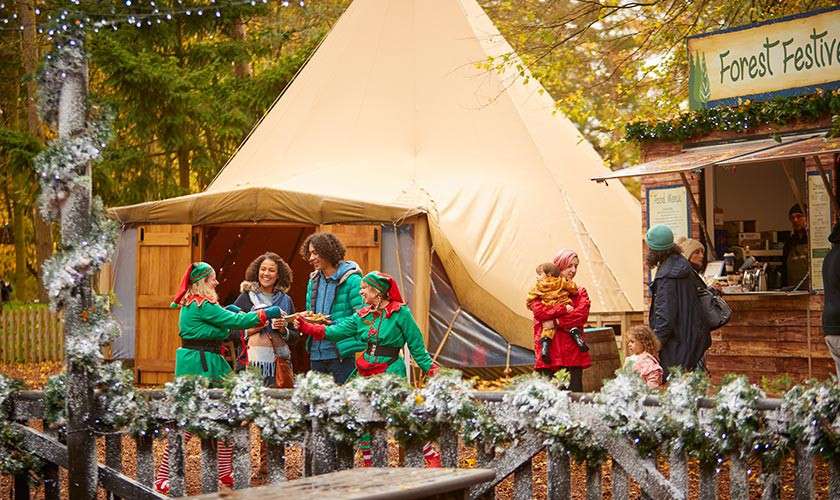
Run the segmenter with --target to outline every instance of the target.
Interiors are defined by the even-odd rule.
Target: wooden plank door
[[[168,307],[178,288],[182,275],[192,261],[192,225],[148,225],[138,228],[137,271],[137,303],[135,346],[135,379],[137,383],[158,385],[172,380],[174,373],[175,351],[180,345],[178,330],[179,310]]]
[[[380,270],[381,264],[381,230],[380,225],[350,225],[332,224],[320,226],[319,231],[335,234],[341,241],[346,249],[345,259],[354,261],[361,267],[363,274],[375,270]]]

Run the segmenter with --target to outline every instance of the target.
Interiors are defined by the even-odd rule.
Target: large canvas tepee
[[[513,51],[475,0],[355,0],[286,91],[278,99],[205,192],[199,194],[114,209],[115,216],[129,226],[143,224],[212,224],[236,222],[273,221],[319,224],[367,222],[392,223],[420,213],[427,217],[433,251],[443,265],[461,306],[516,345],[532,348],[531,321],[523,299],[535,280],[534,266],[550,259],[562,246],[576,249],[582,260],[576,281],[590,292],[593,312],[640,311],[643,307],[641,268],[641,226],[639,202],[618,182],[605,187],[588,180],[607,172],[601,158],[570,121],[555,111],[553,100],[534,79],[526,83],[518,74],[485,69],[481,64]]]

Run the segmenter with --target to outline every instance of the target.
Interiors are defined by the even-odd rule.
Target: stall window
[[[706,172],[713,178],[705,180],[712,185],[712,202],[715,250],[719,258],[728,253],[734,255],[736,269],[742,265],[748,256],[752,256],[761,264],[766,264],[766,290],[773,290],[792,285],[784,281],[783,264],[783,249],[786,241],[791,238],[793,229],[789,216],[789,210],[801,200],[807,200],[805,165],[802,159],[788,160],[717,167]],[[806,270],[810,268],[806,247],[803,266]]]

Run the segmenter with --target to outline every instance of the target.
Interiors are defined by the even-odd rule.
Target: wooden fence
[[[63,359],[63,320],[61,314],[51,312],[47,307],[32,305],[0,309],[0,361],[8,363],[40,362],[47,361],[59,361]]]
[[[688,473],[689,463],[684,455],[674,454],[664,459],[669,462],[668,474],[663,472],[655,459],[641,457],[628,439],[613,435],[593,411],[591,395],[575,395],[572,410],[574,418],[586,420],[589,426],[602,436],[608,458],[601,466],[585,467],[585,487],[587,500],[601,499],[608,491],[613,499],[630,499],[633,482],[641,489],[642,498],[667,499],[688,499],[690,489],[698,491],[700,500],[717,498],[717,479],[722,467],[703,467],[699,472],[699,480],[691,479]],[[550,500],[572,498],[572,463],[568,455],[547,450],[542,437],[529,433],[513,447],[499,452],[485,452],[480,446],[476,451],[478,467],[495,470],[495,478],[470,489],[469,499],[495,498],[495,486],[508,477],[513,477],[513,499],[533,499],[533,483],[537,472],[533,466],[533,458],[546,450],[546,471],[541,473]],[[165,497],[153,491],[154,461],[153,449],[155,438],[145,436],[136,438],[135,477],[123,474],[122,434],[105,435],[105,464],[96,464],[100,486],[112,494],[109,498],[157,499]],[[59,498],[59,467],[68,467],[68,449],[54,435],[27,427],[27,421],[44,418],[43,393],[22,390],[12,397],[11,414],[23,436],[26,448],[33,451],[46,462],[44,495],[47,500]],[[336,441],[313,420],[303,440],[304,454],[303,475],[315,475],[354,467],[354,447]],[[802,446],[797,446],[792,485],[787,478],[783,489],[798,499],[814,498],[816,491],[814,476],[815,458],[806,454]],[[159,437],[169,445],[171,496],[181,496],[186,494],[184,436],[177,428],[171,428],[167,436]],[[234,461],[234,489],[250,487],[251,463],[249,427],[239,427],[233,431]],[[729,491],[722,492],[725,497],[745,500],[750,497],[748,473],[755,456],[744,460],[734,456],[728,460]],[[388,467],[388,432],[383,421],[369,408],[360,408],[373,432],[373,462],[376,467]],[[211,440],[201,441],[201,487],[204,494],[217,490],[216,449]],[[275,484],[286,480],[286,444],[268,445],[268,481]],[[459,467],[459,438],[453,430],[445,428],[438,441],[444,467]],[[494,412],[505,411],[502,392],[473,392],[473,398],[484,401]],[[828,498],[840,498],[840,459],[829,464],[830,472]],[[404,449],[406,467],[423,467],[424,461],[421,444]],[[762,498],[779,498],[782,487],[780,474],[764,481]],[[771,418],[778,413],[779,400],[760,400],[757,407]],[[24,477],[15,477],[15,498],[27,498],[31,492]],[[269,397],[290,398],[291,390],[268,390]],[[148,398],[162,398],[162,391],[144,391]],[[644,404],[658,406],[656,398],[648,397]],[[709,408],[713,404],[708,400],[701,400],[701,408]],[[603,480],[603,473],[610,473],[610,482]],[[221,391],[214,390],[212,396],[221,398]]]

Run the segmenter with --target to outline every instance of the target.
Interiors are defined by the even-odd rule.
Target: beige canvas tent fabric
[[[608,173],[599,156],[568,119],[555,112],[552,100],[533,79],[527,84],[516,75],[487,71],[477,65],[512,51],[475,0],[355,0],[301,72],[258,125],[205,193],[114,210],[126,222],[181,222],[204,223],[262,218],[319,223],[357,221],[392,221],[417,212],[427,212],[435,251],[440,257],[463,306],[514,343],[532,348],[531,323],[524,299],[535,278],[534,268],[564,246],[577,250],[582,260],[577,281],[590,292],[593,312],[642,310],[640,203],[617,182],[605,187],[588,179]]]

